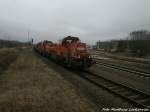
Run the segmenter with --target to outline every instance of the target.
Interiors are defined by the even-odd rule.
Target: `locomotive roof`
[[[44,40],[45,43],[54,43],[52,41]]]
[[[65,37],[62,41],[62,42],[66,42],[67,40],[78,41],[79,41],[79,38],[77,37],[67,36],[69,37]]]

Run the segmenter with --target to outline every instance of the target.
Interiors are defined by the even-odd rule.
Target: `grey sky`
[[[134,30],[145,29],[150,30],[150,0],[0,0],[0,38],[11,39],[15,39],[23,41],[27,41],[27,32],[30,31],[30,36],[35,38],[36,41],[47,39],[50,40],[57,40],[62,38],[68,35],[78,36],[84,41],[92,43],[97,40],[106,40],[125,37],[129,32]]]

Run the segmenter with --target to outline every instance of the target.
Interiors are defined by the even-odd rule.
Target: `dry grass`
[[[26,51],[20,55],[14,63],[12,63],[8,70],[1,76],[0,81],[0,112],[91,112],[93,111],[92,107],[86,99],[79,93],[78,94],[78,90],[74,88],[71,84],[64,80],[57,72],[52,69],[51,69],[46,65],[30,51]]]
[[[9,65],[11,63],[16,59],[19,53],[19,50],[14,48],[1,48],[0,51],[0,73],[6,69]]]

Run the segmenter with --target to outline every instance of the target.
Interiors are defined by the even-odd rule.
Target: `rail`
[[[141,77],[150,78],[150,73],[148,72],[142,71],[135,69],[124,66],[119,65],[110,63],[108,62],[104,62],[98,59],[96,59],[96,63],[100,65],[102,65],[106,67],[119,70],[131,73],[134,73],[134,75],[137,75]]]
[[[150,94],[146,93],[143,92],[134,88],[129,87],[123,84],[115,82],[104,77],[94,73],[87,71],[83,73],[78,74],[80,75],[79,76],[87,80],[97,86],[103,88],[112,93],[118,96],[123,98],[139,107],[144,108],[150,109]]]

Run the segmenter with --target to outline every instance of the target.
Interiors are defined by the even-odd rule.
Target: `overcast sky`
[[[46,39],[55,41],[60,39],[68,35],[76,36],[80,37],[83,41],[92,43],[97,40],[106,40],[125,37],[130,31],[144,29],[150,30],[150,0],[0,0],[0,38],[7,39],[15,40],[27,41],[27,32],[30,31],[30,37],[33,37],[37,41]]]

